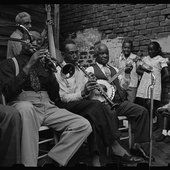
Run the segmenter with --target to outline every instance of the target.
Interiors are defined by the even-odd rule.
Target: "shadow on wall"
[[[123,37],[118,37],[114,39],[108,39],[104,38],[101,32],[99,32],[97,28],[91,28],[80,31],[79,31],[73,34],[75,35],[73,37],[71,33],[70,35],[74,41],[75,41],[80,52],[80,58],[79,62],[85,67],[87,67],[91,65],[95,62],[93,55],[94,55],[94,44],[100,41],[105,44],[106,44],[109,50],[110,55],[109,64],[113,66],[116,66],[118,61],[118,58],[121,52],[121,48],[123,39]]]
[[[97,42],[101,41],[102,35],[102,33],[97,30],[99,29],[95,28],[91,28],[87,29],[84,29],[86,30],[76,32],[76,34],[75,38],[73,38],[77,45],[78,49],[80,52],[80,60],[79,62],[85,67],[87,67],[93,64],[94,62],[93,53],[94,55],[94,44]]]

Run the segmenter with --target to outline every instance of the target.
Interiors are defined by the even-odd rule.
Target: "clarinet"
[[[111,107],[111,110],[115,109],[119,104],[117,103],[115,103],[111,100],[103,89],[101,85],[98,83],[97,82],[98,88],[97,89],[100,93],[105,99]],[[93,80],[97,81],[97,79],[95,75],[91,73],[88,73],[83,66],[78,63],[76,63],[77,67],[81,70],[82,70],[86,77],[88,77],[90,79],[95,79]]]

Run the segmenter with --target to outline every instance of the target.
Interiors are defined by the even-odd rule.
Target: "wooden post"
[[[56,49],[59,49],[59,4],[54,4],[54,33],[55,41]]]

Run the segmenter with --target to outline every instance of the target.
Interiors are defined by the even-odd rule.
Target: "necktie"
[[[34,90],[36,92],[40,90],[40,84],[39,79],[37,75],[35,70],[33,68],[30,72],[30,76],[31,86]]]
[[[111,73],[109,68],[105,66],[103,67],[104,69],[105,75],[109,81],[110,77],[111,79]]]

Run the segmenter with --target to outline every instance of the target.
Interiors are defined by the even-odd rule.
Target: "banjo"
[[[129,65],[129,66],[132,65],[132,62],[136,62],[141,60],[140,57],[136,56],[134,59],[130,59],[126,61],[126,66],[122,68],[112,77],[108,80],[103,80],[101,79],[97,80],[97,83],[101,85],[103,88],[103,89],[111,100],[113,100],[114,96],[115,96],[116,88],[113,84],[112,86],[111,84],[118,76],[124,72],[126,67]],[[98,100],[102,102],[107,101],[103,98],[104,97],[100,95],[97,90],[94,90],[91,94],[90,98],[93,99],[94,99]]]
[[[97,81],[98,85],[99,83],[103,89],[107,94],[110,99],[113,100],[114,96],[115,96],[116,88],[113,84],[112,86],[111,84],[120,74],[124,72],[125,68],[125,67],[121,69],[116,73],[116,74],[107,81],[107,80],[98,79]],[[105,98],[96,90],[94,90],[91,94],[90,98],[93,99],[98,100],[102,102],[106,101],[105,100]]]

